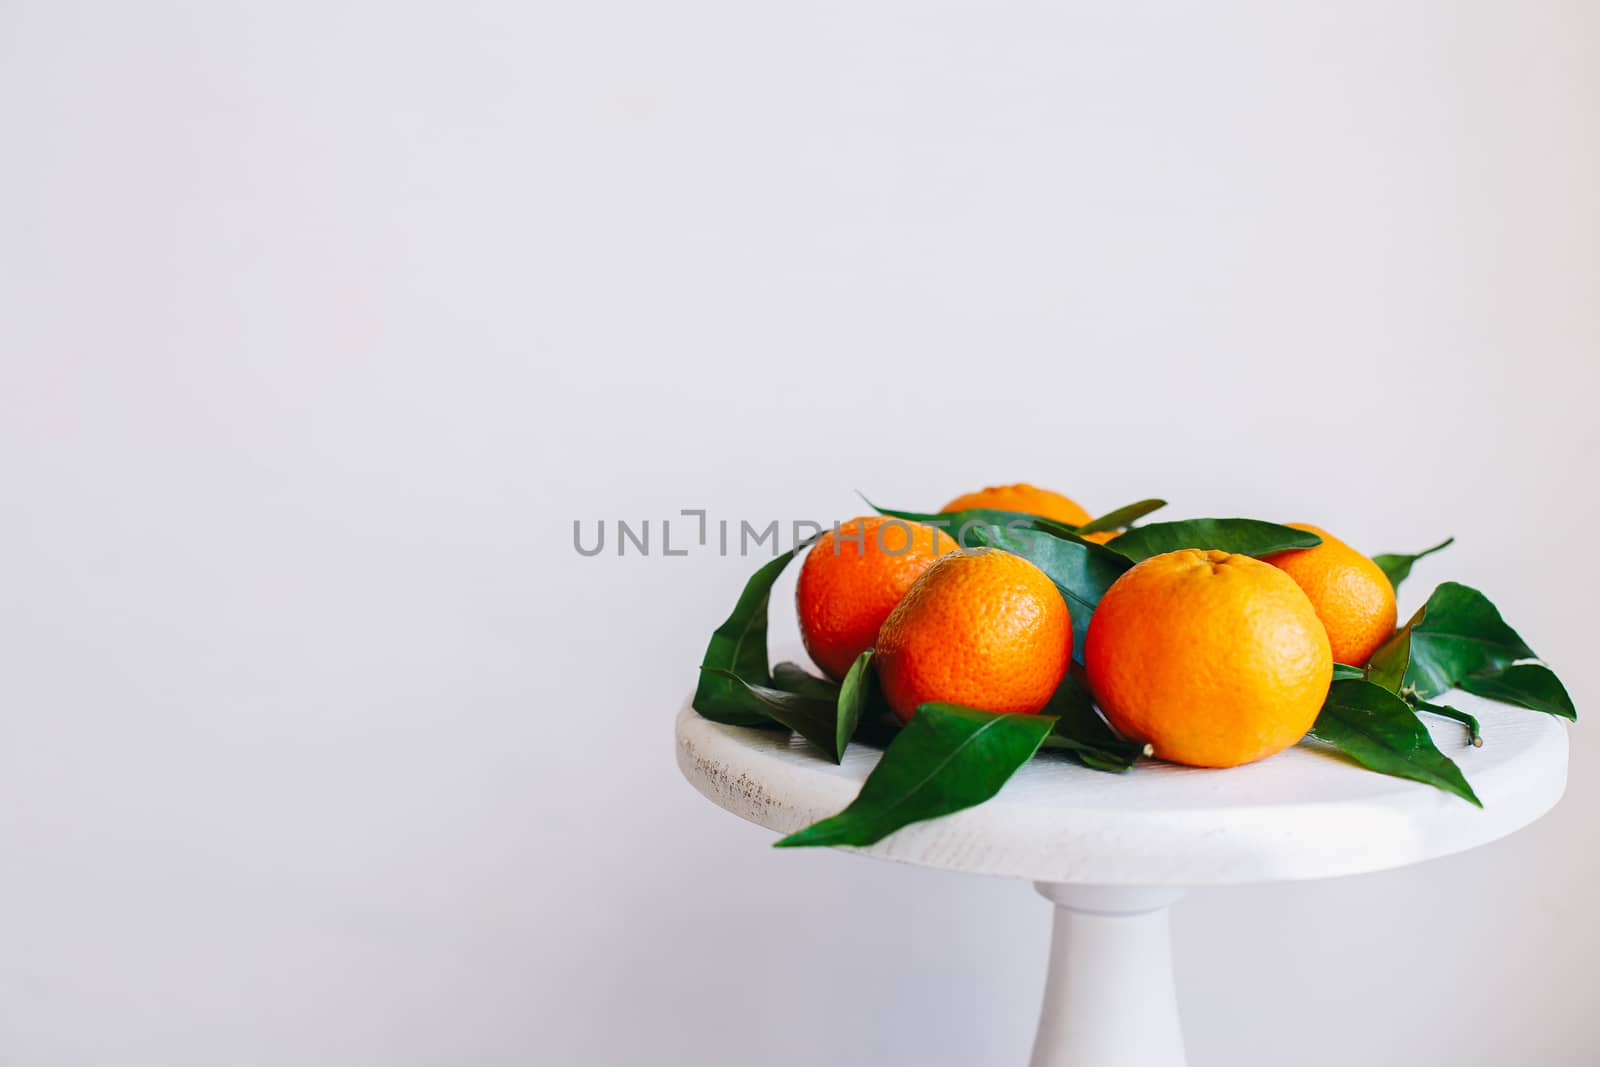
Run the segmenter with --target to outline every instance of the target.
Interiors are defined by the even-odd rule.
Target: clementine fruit
[[[959,548],[954,539],[936,528],[884,516],[865,516],[852,519],[823,534],[811,548],[802,566],[795,591],[802,642],[813,660],[831,678],[842,679],[861,652],[872,646],[881,624],[918,578],[940,556]]]
[[[1091,516],[1074,500],[1061,494],[1025,483],[1003,486],[992,486],[956,497],[940,510],[944,513],[980,508],[1027,513],[1040,516],[1072,526],[1080,526],[1090,521]]]
[[[1062,494],[1025,483],[989,487],[957,497],[942,508],[941,514],[980,508],[1028,513],[1076,527],[1089,522],[1092,518],[1078,503]],[[1118,536],[1118,531],[1101,531],[1085,535],[1085,539],[1102,545]]]
[[[1068,607],[1054,583],[1036,565],[1002,550],[949,554],[927,569],[885,621],[877,637],[875,660],[881,687],[889,707],[905,722],[922,702],[945,701],[995,712],[1036,713],[1046,706],[1071,663],[1073,635]]]
[[[1151,744],[1156,757],[1193,766],[1229,767],[1267,757],[1299,741],[1314,723],[1331,684],[1333,663],[1328,637],[1305,593],[1285,573],[1254,558],[1217,551],[1187,549],[1150,557],[1125,573],[1105,592],[1090,621],[1083,654],[1091,688],[1111,724],[1129,738]]]
[[[1365,666],[1373,653],[1394,633],[1398,619],[1395,592],[1387,576],[1374,561],[1320,528],[1309,524],[1287,524],[1294,528],[1318,534],[1323,543],[1310,549],[1292,550],[1263,558],[1286,573],[1305,591],[1328,634],[1334,660],[1356,666]]]

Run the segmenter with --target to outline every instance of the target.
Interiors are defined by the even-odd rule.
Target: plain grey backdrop
[[[664,518],[697,506],[729,519],[850,518],[868,495],[918,508],[990,482],[1033,479],[1100,509],[1159,494],[1180,514],[1242,514],[1321,523],[1368,552],[1412,550],[1454,533],[1458,547],[1418,568],[1401,609],[1448,576],[1485,589],[1595,715],[1597,390],[1600,386],[1600,5],[1571,2],[1103,3],[985,0],[198,3],[0,0],[0,1062],[10,1067],[1022,1064],[1032,1035],[1047,938],[1047,907],[1028,887],[767,848],[771,836],[710,807],[677,778],[669,733],[704,643],[756,561],[714,555],[580,558],[571,523]],[[1176,911],[1179,980],[1194,1064],[1593,1064],[1600,731],[1573,731],[1572,787],[1555,814],[1511,840],[1420,868],[1330,883],[1195,894]],[[793,637],[784,586],[774,627]]]

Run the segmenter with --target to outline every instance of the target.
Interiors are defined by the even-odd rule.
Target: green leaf
[[[1035,564],[1053,581],[1067,603],[1073,627],[1073,659],[1081,664],[1087,630],[1093,611],[1106,590],[1132,566],[1127,559],[1106,547],[1074,538],[1065,540],[1044,530],[1020,530],[996,526],[982,526],[973,530],[975,538],[988,547],[1009,551]]]
[[[788,661],[776,664],[772,669],[772,683],[774,688],[819,700],[832,702],[838,699],[839,685],[830,680],[813,674],[797,664]]]
[[[1118,773],[1129,770],[1139,756],[1149,754],[1146,747],[1119,737],[1095,710],[1090,693],[1070,672],[1063,680],[1042,713],[1056,719],[1055,725],[1042,743],[1044,748],[1069,752],[1078,760],[1093,769]]]
[[[1429,784],[1482,806],[1456,764],[1437,749],[1428,732],[1409,705],[1398,696],[1370,682],[1350,679],[1335,681],[1310,734],[1337,749],[1361,765],[1378,772]]]
[[[1534,663],[1517,663],[1493,674],[1468,676],[1459,680],[1458,687],[1469,693],[1575,721],[1577,717],[1575,707],[1563,684],[1548,667]]]
[[[1359,667],[1335,662],[1333,666],[1333,681],[1349,679],[1366,679],[1366,671]]]
[[[1123,528],[1140,518],[1166,505],[1167,501],[1151,498],[1120,507],[1078,527],[1032,513],[979,508],[951,512],[929,513],[883,508],[863,496],[869,506],[880,513],[910,521],[939,526],[954,537],[963,525],[1027,525],[1067,537]]]
[[[1502,619],[1497,609],[1481,592],[1453,581],[1441,584],[1405,628],[1409,632],[1410,662],[1404,681],[1426,700],[1454,687],[1470,676],[1496,674],[1520,660],[1538,658],[1531,648]]]
[[[1031,758],[1055,723],[1053,718],[1041,715],[993,714],[952,704],[930,703],[922,705],[891,743],[853,801],[844,811],[778,841],[777,847],[868,845],[907,825],[971,807],[993,797],[1014,772]]]
[[[1389,645],[1409,637],[1412,659],[1404,680],[1424,701],[1453,688],[1524,708],[1575,720],[1575,706],[1560,680],[1546,665],[1527,662],[1538,656],[1502,618],[1493,604],[1479,591],[1452,581],[1441,585]]]
[[[1415,562],[1427,556],[1440,551],[1452,544],[1455,538],[1451,537],[1436,545],[1414,554],[1380,554],[1372,557],[1373,561],[1384,571],[1394,589],[1398,590],[1401,583],[1408,577]]]
[[[712,635],[701,664],[702,670],[692,704],[702,716],[713,721],[733,725],[762,725],[771,720],[766,708],[740,683],[741,679],[767,686],[773,680],[769,669],[767,648],[768,610],[771,587],[799,549],[791,549],[766,563],[749,579],[729,617]]]
[[[1241,518],[1203,518],[1170,522],[1149,524],[1131,529],[1105,546],[1137,562],[1156,555],[1187,548],[1214,549],[1253,556],[1263,556],[1286,550],[1314,547],[1322,542],[1316,534],[1273,523]]]
[[[868,702],[872,684],[871,663],[874,652],[869,648],[861,653],[852,664],[838,690],[836,701],[836,721],[835,726],[836,748],[841,757],[854,735]]]
[[[980,527],[990,526],[1004,528],[1045,530],[1059,537],[1073,539],[1079,537],[1074,527],[1040,516],[1028,513],[982,508],[943,513],[926,513],[884,508],[863,497],[867,504],[881,514],[907,521],[938,527],[954,538],[965,548],[979,547],[979,543],[962,536],[964,530],[970,532]]]
[[[1400,694],[1411,657],[1411,630],[1409,626],[1399,631],[1376,651],[1372,654],[1365,673],[1366,679],[1393,693]]]
[[[703,668],[706,672],[716,674],[744,693],[772,719],[798,733],[824,753],[834,764],[842,760],[842,746],[838,743],[837,709],[834,703],[815,699],[767,686],[753,684],[728,671],[712,668]]]
[[[1123,529],[1139,519],[1152,512],[1166,506],[1166,501],[1152,498],[1130,504],[1106,513],[1078,527],[1076,532],[1081,535]]]

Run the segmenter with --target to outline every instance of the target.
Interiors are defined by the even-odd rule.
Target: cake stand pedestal
[[[1485,747],[1467,747],[1463,727],[1448,720],[1428,721],[1437,744],[1459,762],[1485,807],[1481,810],[1431,787],[1368,772],[1309,742],[1259,763],[1223,771],[1198,770],[1151,762],[1121,776],[1090,771],[1055,753],[1044,753],[1017,772],[998,796],[978,807],[900,830],[873,846],[846,851],[926,867],[1031,881],[1054,906],[1054,931],[1032,1067],[1184,1067],[1185,1057],[1172,969],[1168,908],[1188,888],[1328,878],[1400,867],[1483,845],[1525,826],[1552,808],[1566,787],[1567,739],[1563,722],[1454,693],[1451,699],[1481,719]],[[785,835],[842,810],[880,757],[879,750],[855,744],[836,767],[793,735],[714,724],[685,707],[676,721],[677,761],[686,778],[709,800],[743,818]]]

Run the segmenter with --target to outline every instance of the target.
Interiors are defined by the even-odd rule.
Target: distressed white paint
[[[1201,887],[1341,876],[1401,866],[1472,848],[1510,833],[1548,811],[1565,791],[1568,727],[1548,717],[1453,693],[1451,700],[1480,717],[1486,742],[1479,750],[1466,745],[1464,728],[1446,719],[1428,721],[1437,745],[1458,762],[1484,804],[1482,810],[1429,786],[1368,772],[1331,753],[1305,744],[1253,765],[1225,770],[1199,770],[1148,761],[1124,776],[1091,771],[1056,753],[1042,753],[1017,773],[997,797],[978,807],[904,829],[859,852],[875,857],[964,872],[1079,885]],[[880,753],[853,745],[840,766],[831,764],[797,736],[713,724],[684,707],[677,721],[677,759],[685,775],[708,799],[746,819],[785,834],[839,811],[852,800]]]
[[[1484,844],[1530,823],[1551,808],[1564,792],[1567,766],[1566,726],[1557,720],[1456,694],[1452,699],[1479,715],[1485,747],[1470,748],[1458,723],[1429,720],[1435,742],[1460,763],[1485,807],[1481,810],[1433,788],[1365,771],[1316,745],[1302,745],[1254,765],[1226,770],[1198,770],[1151,762],[1123,776],[1090,771],[1055,753],[1042,754],[1019,771],[995,799],[970,810],[903,829],[860,854],[950,870],[1034,880],[1055,906],[1050,963],[1031,1067],[1183,1067],[1185,1060],[1172,970],[1169,906],[1188,886],[1218,886],[1347,875],[1415,863]],[[770,829],[790,833],[847,805],[878,759],[878,751],[855,745],[835,767],[794,736],[713,724],[684,707],[677,718],[677,762],[690,783],[718,805]]]

